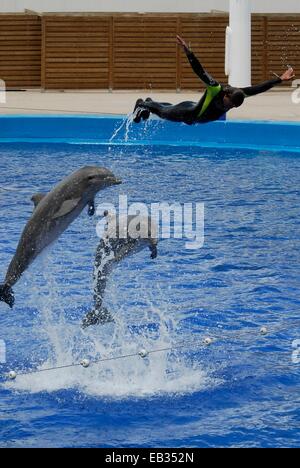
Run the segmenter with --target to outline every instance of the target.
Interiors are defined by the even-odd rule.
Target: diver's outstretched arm
[[[206,85],[207,86],[219,86],[219,84],[215,79],[211,77],[207,71],[203,68],[201,64],[197,58],[193,53],[186,43],[181,37],[177,35],[177,42],[183,49],[188,59],[193,70],[197,75]]]
[[[284,81],[288,81],[294,78],[295,76],[294,71],[292,67],[289,67],[287,71],[280,77],[278,76],[275,78],[253,86],[242,88],[241,88],[247,98],[248,97],[253,96],[267,91],[274,87],[275,85],[280,84]]]

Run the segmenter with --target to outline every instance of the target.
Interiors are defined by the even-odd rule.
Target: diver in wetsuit
[[[267,91],[283,81],[288,81],[295,77],[294,70],[290,67],[281,77],[277,77],[257,85],[241,88],[232,87],[228,85],[223,86],[210,76],[181,37],[177,35],[177,42],[183,49],[194,71],[205,84],[207,89],[199,102],[186,101],[175,105],[168,103],[158,103],[149,98],[145,100],[139,99],[137,100],[134,111],[135,113],[134,122],[138,123],[142,120],[147,120],[152,112],[161,118],[176,122],[183,122],[187,124],[205,123],[218,120],[231,109],[242,105],[246,97],[253,96]]]

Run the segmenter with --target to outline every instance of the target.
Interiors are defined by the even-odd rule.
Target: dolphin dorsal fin
[[[36,193],[38,194],[34,194],[31,198],[31,200],[34,204],[34,208],[36,208],[40,202],[47,194],[45,193]]]
[[[65,200],[62,204],[60,208],[52,217],[52,219],[56,219],[64,216],[68,214],[75,209],[81,200],[81,198],[75,198],[77,199],[73,199]]]

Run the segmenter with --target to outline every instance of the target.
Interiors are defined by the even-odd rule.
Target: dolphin
[[[107,220],[106,228],[97,248],[95,259],[93,276],[94,282],[94,308],[84,318],[82,322],[82,328],[84,329],[92,325],[103,324],[115,321],[109,311],[102,305],[108,278],[114,267],[118,263],[123,259],[148,247],[151,253],[150,258],[154,260],[157,256],[157,246],[158,242],[157,227],[153,220],[149,217],[143,216],[129,216],[125,218],[113,216],[109,216],[107,211],[103,213]]]
[[[14,304],[14,294],[12,288],[20,278],[24,272],[39,254],[49,245],[55,241],[80,214],[85,207],[88,206],[88,214],[93,215],[95,210],[94,201],[97,192],[107,187],[121,183],[114,175],[111,171],[101,167],[85,166],[65,178],[48,193],[44,194],[40,193],[33,196],[32,200],[35,206],[33,213],[26,225],[19,241],[16,252],[8,268],[6,275],[4,284],[0,284],[0,301],[4,301],[12,308]]]

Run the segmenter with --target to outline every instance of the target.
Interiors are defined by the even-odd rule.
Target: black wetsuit
[[[211,77],[202,66],[194,54],[190,51],[186,51],[187,57],[194,71],[205,84],[207,88],[204,94],[198,103],[187,101],[174,105],[167,103],[161,103],[153,101],[149,98],[141,103],[139,107],[149,112],[155,114],[161,118],[177,122],[183,122],[187,124],[206,123],[220,119],[228,110],[224,104],[223,99],[230,86],[223,86]],[[275,78],[254,86],[242,88],[235,88],[242,90],[246,98],[267,91],[283,81],[279,78]]]

